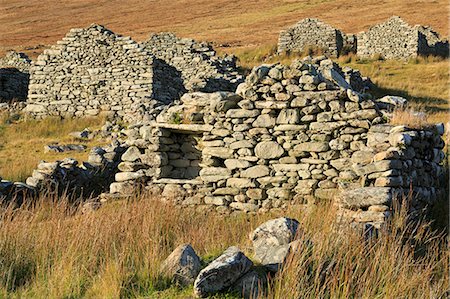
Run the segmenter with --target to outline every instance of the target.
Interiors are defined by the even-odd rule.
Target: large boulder
[[[251,233],[250,238],[253,243],[254,254],[254,258],[263,265],[272,271],[277,271],[284,261],[290,250],[293,241],[298,232],[299,224],[297,220],[283,217],[271,220],[264,223],[258,227]]]
[[[194,283],[194,294],[198,297],[202,297],[202,298],[226,289],[233,285],[237,280],[250,270],[253,265],[252,261],[245,256],[237,247],[230,247],[221,255],[200,272]]]
[[[161,272],[172,279],[172,281],[181,286],[186,286],[192,284],[199,273],[201,269],[201,261],[190,244],[185,244],[177,247],[167,258],[162,264],[161,268]]]

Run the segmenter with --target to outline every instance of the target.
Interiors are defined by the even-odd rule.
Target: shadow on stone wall
[[[160,101],[165,104],[171,103],[175,100],[179,99],[183,94],[187,92],[184,86],[184,81],[181,72],[174,67],[168,64],[164,60],[158,59],[154,59],[154,66],[153,89],[152,98]]]
[[[29,80],[30,75],[15,68],[0,68],[0,102],[10,102],[14,100],[21,101],[25,101],[27,97],[28,92]]]

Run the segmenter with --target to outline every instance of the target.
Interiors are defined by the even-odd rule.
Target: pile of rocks
[[[111,145],[103,147],[94,147],[91,151],[88,161],[80,164],[77,160],[70,158],[66,158],[61,161],[49,162],[41,161],[33,172],[31,177],[27,178],[26,184],[34,188],[38,191],[63,193],[66,192],[70,195],[78,195],[91,196],[105,191],[109,186],[113,177],[117,170],[117,166],[125,147],[114,141]]]
[[[236,58],[232,56],[218,57],[210,44],[203,42],[197,42],[192,39],[176,37],[173,33],[161,33],[151,35],[149,39],[142,43],[145,50],[172,66],[181,73],[185,88],[189,91],[202,91],[206,92],[221,91],[234,91],[239,83],[243,81],[242,77],[238,72],[236,64]]]
[[[81,29],[71,29],[63,39],[39,56],[32,64],[30,71],[30,83],[26,111],[36,117],[44,117],[50,115],[69,117],[93,116],[102,113],[119,117],[132,122],[147,116],[154,117],[158,112],[157,107],[167,104],[173,100],[179,98],[184,91],[180,74],[172,67],[150,55],[129,37],[123,37],[114,33],[102,26],[94,24],[87,28]]]
[[[4,203],[8,204],[12,201],[17,204],[21,204],[25,199],[29,200],[36,196],[37,194],[36,190],[33,187],[21,182],[14,182],[7,180],[3,180],[0,176],[0,204]]]
[[[25,54],[11,51],[5,57],[0,59],[0,104],[4,104],[0,108],[0,110],[6,109],[10,109],[11,102],[19,101],[23,101],[27,98],[29,79],[29,70],[31,62]]]
[[[194,285],[194,295],[202,298],[221,292],[231,292],[239,294],[243,298],[256,298],[264,294],[269,283],[269,277],[281,269],[288,256],[301,248],[303,240],[293,241],[297,237],[299,224],[297,220],[286,218],[278,218],[264,223],[251,233],[250,238],[253,244],[254,258],[261,266],[255,267],[252,261],[237,247],[230,247],[203,269],[201,260],[190,245],[186,244],[176,248],[162,264],[161,272],[175,283],[182,286]]]
[[[449,47],[448,41],[444,41],[440,39],[438,34],[429,27],[419,26],[411,26],[397,16],[393,16],[385,22],[372,27],[366,32],[362,32],[357,35],[357,54],[361,57],[370,57],[377,54],[388,59],[407,59],[421,55],[434,55],[448,57]]]

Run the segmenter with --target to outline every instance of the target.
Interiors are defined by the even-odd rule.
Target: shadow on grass
[[[448,101],[446,99],[433,97],[422,97],[414,96],[404,90],[380,87],[375,85],[369,92],[376,98],[379,98],[388,95],[398,96],[406,98],[410,103],[418,105],[424,108],[426,112],[435,112],[433,113],[441,112],[445,112],[450,109],[442,106],[448,105]]]

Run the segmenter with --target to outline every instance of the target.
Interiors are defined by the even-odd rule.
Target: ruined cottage
[[[389,215],[393,203],[413,190],[413,209],[419,210],[435,201],[440,192],[443,154],[442,124],[419,130],[386,124],[386,116],[377,103],[354,91],[329,59],[312,61],[297,61],[290,66],[266,65],[254,68],[244,83],[238,87],[237,94],[226,92],[185,94],[180,105],[172,106],[160,115],[155,122],[136,124],[126,131],[128,148],[122,156],[114,182],[109,188],[112,194],[131,194],[139,187],[158,193],[182,206],[196,206],[224,213],[235,211],[262,212],[315,201],[335,199],[343,217],[352,222],[380,225]],[[388,98],[380,102],[389,102]]]
[[[211,45],[205,42],[198,42],[192,39],[186,38],[178,38],[175,34],[166,32],[151,35],[149,39],[142,43],[143,48],[148,52],[167,63],[181,73],[184,87],[189,91],[201,91],[205,92],[224,91],[234,91],[239,83],[243,81],[242,77],[238,72],[236,64],[236,58],[232,56],[218,57]]]
[[[13,101],[23,101],[27,98],[29,79],[30,60],[26,54],[13,51],[9,51],[4,58],[0,58],[0,103],[9,103]]]
[[[81,29],[71,29],[63,39],[39,56],[32,64],[30,71],[30,81],[26,111],[30,114],[39,118],[51,115],[66,117],[72,117],[93,116],[105,113],[119,117],[129,121],[143,118],[155,112],[155,108],[169,103],[180,96],[184,91],[181,76],[176,70],[148,53],[129,37],[124,37],[116,34],[101,25],[94,24],[87,28]]]
[[[432,55],[448,57],[449,46],[448,41],[441,40],[438,34],[429,27],[420,26],[420,25],[411,26],[398,16],[393,16],[385,22],[372,27],[366,32],[362,32],[357,35],[358,44],[357,49],[358,56],[363,57],[370,57],[376,55],[380,55],[384,58],[389,59],[407,59],[423,55]]]
[[[310,48],[318,48],[323,51],[326,56],[337,57],[345,51],[354,51],[356,48],[356,41],[354,36],[350,35],[348,36],[337,29],[317,19],[311,18],[307,18],[300,21],[296,24],[280,32],[278,43],[278,53],[299,52],[304,52]]]

